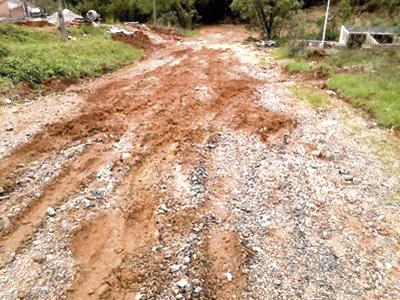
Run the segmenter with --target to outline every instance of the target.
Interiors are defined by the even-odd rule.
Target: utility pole
[[[65,22],[64,18],[63,9],[62,0],[57,0],[58,18],[58,23],[61,34],[63,39],[66,41],[68,40],[68,36],[67,31],[65,26]]]
[[[323,35],[322,39],[321,48],[325,48],[324,47],[326,36],[327,27],[329,16],[330,4],[331,0],[328,0],[326,12],[324,26],[323,31]]]
[[[157,20],[157,9],[156,0],[153,0],[153,25],[156,26]]]
[[[23,5],[25,14],[27,18],[29,18],[29,14],[28,5],[26,0],[23,0]]]

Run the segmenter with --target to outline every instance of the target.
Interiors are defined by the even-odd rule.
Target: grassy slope
[[[349,99],[354,106],[363,108],[372,114],[381,125],[388,127],[394,127],[400,130],[400,51],[345,51],[336,56],[330,58],[330,64],[342,67],[345,66],[358,66],[362,67],[362,74],[336,73],[332,74],[328,82],[329,87],[337,90],[344,96]]]
[[[37,84],[47,80],[59,78],[76,78],[94,76],[115,69],[143,56],[143,52],[118,42],[112,41],[109,35],[105,33],[105,29],[86,27],[79,29],[73,29],[68,33],[76,38],[65,43],[61,41],[59,36],[55,29],[48,32],[36,29],[30,29],[7,24],[0,24],[0,92],[5,92],[16,84],[24,82],[32,84]]]
[[[293,73],[325,73],[329,76],[328,83],[328,87],[337,91],[343,96],[348,99],[350,103],[356,107],[362,108],[372,115],[380,125],[387,127],[393,127],[400,130],[400,50],[342,50],[335,54],[331,55],[316,63],[311,64],[312,58],[309,58],[306,52],[294,54],[294,55],[287,65],[287,69]],[[280,51],[278,56],[282,57],[284,52]]]

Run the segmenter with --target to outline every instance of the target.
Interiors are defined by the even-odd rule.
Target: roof
[[[349,32],[354,33],[361,33],[380,34],[393,34],[397,33],[397,32],[395,27],[359,27],[345,26],[345,27]]]

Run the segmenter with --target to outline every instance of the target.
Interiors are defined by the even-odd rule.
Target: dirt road
[[[287,87],[296,83],[283,74],[273,58],[241,42],[248,34],[241,28],[222,26],[203,29],[199,38],[178,41],[154,34],[162,43],[148,58],[136,65],[87,83],[72,87],[63,95],[51,95],[32,103],[6,108],[0,122],[0,237],[0,299],[364,299],[400,298],[400,232],[398,203],[385,202],[399,192],[399,177],[389,170],[400,170],[399,161],[393,151],[377,152],[372,137],[381,140],[391,138],[389,133],[374,127],[337,99],[331,99],[337,104],[326,110],[317,110],[292,98]],[[263,68],[259,63],[261,57],[269,61]]]

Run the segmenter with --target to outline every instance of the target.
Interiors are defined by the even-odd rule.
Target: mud
[[[135,47],[143,49],[147,51],[152,51],[156,49],[157,47],[158,46],[154,45],[148,35],[141,31],[137,30],[132,35],[128,35],[121,33],[116,33],[112,35],[112,39],[116,41],[120,41]]]
[[[151,30],[163,36],[166,36],[173,39],[177,41],[181,40],[184,36],[180,34],[175,30],[174,29],[164,28],[153,26],[152,25]]]
[[[160,202],[167,198],[174,198],[172,191],[162,190],[164,179],[179,159],[182,169],[187,170],[199,163],[198,144],[211,143],[220,132],[227,129],[258,136],[263,142],[268,143],[296,125],[293,117],[270,112],[256,103],[258,95],[257,88],[263,82],[235,69],[240,63],[229,51],[204,48],[196,49],[185,46],[176,45],[157,52],[152,56],[162,59],[168,57],[174,58],[157,68],[135,74],[128,80],[121,77],[115,77],[84,93],[85,100],[78,114],[48,125],[26,143],[15,148],[2,161],[0,168],[1,185],[13,203],[25,204],[7,218],[10,222],[8,229],[1,232],[1,259],[4,264],[16,253],[28,247],[33,234],[47,223],[43,220],[47,207],[60,207],[67,199],[95,182],[97,169],[108,162],[112,163],[113,169],[123,165],[128,167],[113,193],[117,200],[114,208],[110,211],[99,212],[94,218],[82,222],[70,240],[71,250],[79,268],[68,292],[70,299],[103,298],[122,299],[136,294],[145,286],[153,297],[167,297],[168,286],[175,280],[170,271],[171,258],[159,251],[159,245],[173,245],[185,242],[191,249],[188,275],[198,278],[202,291],[198,293],[202,299],[229,299],[232,292],[238,297],[244,285],[240,268],[246,253],[234,233],[210,225],[198,235],[191,235],[193,224],[204,224],[204,216],[215,210],[216,215],[222,217],[215,207],[210,207],[202,193],[198,208],[186,208],[172,215],[164,216],[156,213]],[[42,185],[40,196],[26,199],[20,191],[31,187],[20,184],[20,179],[29,169],[30,164],[69,147],[75,143],[84,143],[95,140],[74,160],[65,162],[58,175]],[[149,50],[156,50],[147,35],[137,31],[132,37],[116,36],[112,38]],[[133,137],[128,141],[134,146],[125,160],[112,154],[113,145],[128,133]],[[236,275],[234,281],[224,285],[228,272]],[[194,291],[183,291],[189,297]],[[135,128],[135,132],[129,133],[129,128]],[[204,179],[199,184],[207,184]],[[198,239],[205,241],[198,244]]]

